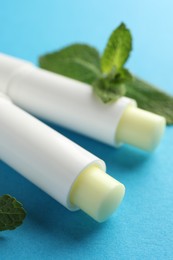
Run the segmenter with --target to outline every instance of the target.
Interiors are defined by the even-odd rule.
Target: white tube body
[[[69,194],[74,182],[83,170],[92,165],[96,165],[105,172],[105,166],[104,162],[95,156],[52,129],[13,104],[9,99],[0,94],[0,158],[9,165],[58,201],[70,210],[76,210],[77,208],[69,202]]]
[[[103,104],[93,93],[92,89],[89,85],[38,68],[26,62],[1,54],[0,55],[0,91],[7,94],[13,101],[16,104],[27,111],[39,117],[56,123],[75,131],[113,146],[118,146],[119,144],[115,141],[116,130],[122,115],[126,108],[130,105],[136,106],[135,101],[125,97],[120,98],[118,101],[112,104]]]

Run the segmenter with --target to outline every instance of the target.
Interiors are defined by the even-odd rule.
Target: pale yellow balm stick
[[[134,106],[129,106],[124,112],[120,120],[117,130],[115,138],[117,143],[126,143],[137,147],[143,150],[150,151],[154,150],[156,148],[160,141],[164,132],[166,121],[164,117],[155,114],[138,108]]]
[[[125,190],[125,186],[107,174],[96,166],[91,166],[82,172],[77,179],[74,184],[71,191],[70,196],[71,203],[75,205],[81,209],[97,221],[102,222],[106,220],[117,208],[121,202],[124,196]]]

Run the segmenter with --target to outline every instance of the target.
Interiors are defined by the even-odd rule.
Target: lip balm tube
[[[81,209],[97,221],[101,222],[107,219],[113,213],[120,203],[124,195],[125,190],[124,185],[105,173],[105,164],[102,160],[95,156],[57,132],[12,103],[8,98],[0,94],[0,159],[2,160],[50,195],[71,211]]]
[[[0,91],[9,96],[15,104],[27,111],[40,118],[56,123],[72,130],[118,148],[121,144],[126,143],[147,151],[151,151],[156,148],[160,141],[164,131],[165,125],[165,119],[158,115],[139,109],[135,101],[126,97],[122,97],[116,102],[112,104],[105,104],[96,97],[92,90],[91,86],[80,82],[36,67],[30,63],[2,54],[0,54]]]

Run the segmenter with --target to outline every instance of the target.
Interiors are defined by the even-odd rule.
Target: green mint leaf
[[[94,81],[99,77],[101,76],[100,59],[100,57],[98,51],[94,48],[90,46],[82,44],[74,44],[72,45],[67,47],[59,51],[48,54],[41,57],[40,56],[39,63],[40,67],[47,70],[66,76],[83,82],[91,84]]]
[[[23,210],[22,204],[15,199],[16,198],[9,196],[11,195],[4,195],[0,197],[0,231],[8,230],[12,230],[22,224],[24,217],[25,219],[26,213],[24,209]]]
[[[116,80],[109,78],[109,76],[105,78],[101,78],[97,80],[92,84],[94,92],[104,103],[109,103],[117,100],[117,99],[125,94],[125,87],[124,83],[120,80]]]
[[[123,67],[129,56],[130,52],[132,49],[132,37],[130,32],[126,27],[124,23],[121,23],[119,27],[118,28],[114,30],[109,39],[106,47],[102,56],[101,61],[102,72],[106,74],[110,73],[112,70],[114,66],[116,70],[117,71]]]
[[[134,76],[132,80],[125,83],[126,89],[126,93],[125,95],[137,101],[139,107],[143,109],[160,115],[166,118],[167,124],[173,124],[173,97],[142,80]]]

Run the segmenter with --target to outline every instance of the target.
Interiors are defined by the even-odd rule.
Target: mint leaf
[[[23,210],[22,204],[18,202],[15,198],[10,196],[11,195],[4,195],[0,197],[0,231],[16,229],[15,228],[22,224],[24,217],[25,219],[26,213],[24,209]]]
[[[110,79],[109,77],[107,78],[101,78],[95,81],[92,86],[93,86],[94,93],[105,103],[109,103],[117,100],[119,97],[124,95],[125,93],[125,87],[124,83],[120,80]]]
[[[143,109],[160,115],[166,118],[167,124],[173,124],[173,97],[142,80],[134,76],[132,80],[125,83],[126,91],[126,96],[136,100],[138,104],[139,107]]]
[[[72,45],[67,47],[59,51],[48,54],[41,57],[40,56],[39,63],[40,67],[47,70],[66,76],[83,82],[91,84],[94,81],[99,77],[101,76],[100,59],[100,57],[98,51],[94,48],[87,45],[81,44],[74,44]]]
[[[132,48],[132,37],[130,32],[126,27],[124,23],[123,24],[122,22],[118,28],[114,30],[109,39],[106,47],[102,56],[101,61],[102,72],[106,74],[110,73],[113,67],[115,67],[116,71],[117,71],[122,68],[129,56],[130,52]]]

